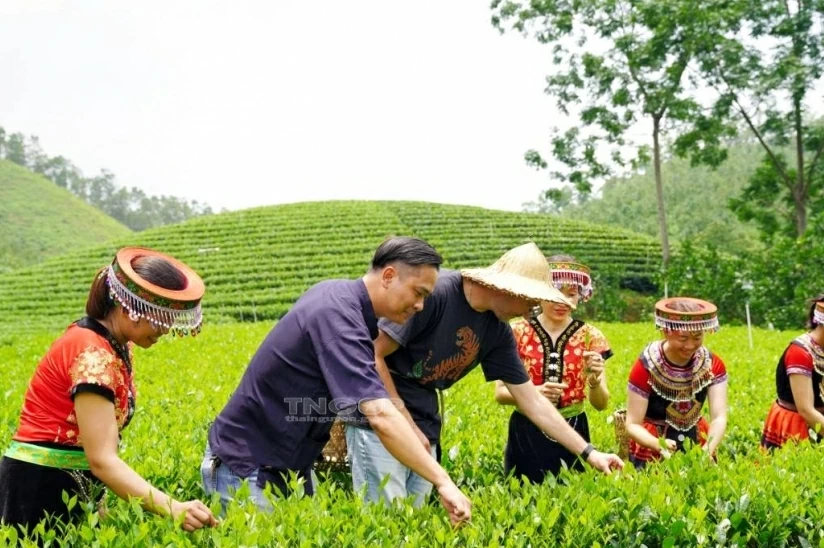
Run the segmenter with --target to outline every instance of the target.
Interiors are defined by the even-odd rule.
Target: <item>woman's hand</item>
[[[538,387],[539,392],[557,407],[564,390],[569,386],[567,384],[561,383],[546,382]]]
[[[172,516],[177,522],[181,514],[186,514],[181,525],[184,530],[191,532],[207,526],[212,527],[217,526],[218,522],[208,507],[199,500],[191,500],[193,501],[183,502],[174,501],[171,508]]]
[[[583,355],[585,367],[585,373],[587,373],[587,382],[590,388],[593,388],[602,382],[604,376],[605,364],[603,357],[599,352],[591,351],[584,351]]]
[[[675,441],[670,439],[663,439],[665,447],[659,447],[659,453],[662,458],[666,459],[670,457],[677,449],[677,445]]]

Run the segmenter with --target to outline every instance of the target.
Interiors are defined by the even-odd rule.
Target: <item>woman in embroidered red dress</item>
[[[777,398],[773,404],[766,419],[761,442],[762,448],[772,450],[780,447],[791,440],[798,442],[809,438],[809,430],[819,431],[818,436],[824,435],[824,293],[814,299],[809,312],[809,321],[810,331],[795,338],[785,350],[778,363],[776,371]]]
[[[513,324],[513,331],[519,354],[533,382],[541,393],[551,401],[574,429],[589,443],[590,439],[588,419],[584,409],[586,399],[597,410],[606,409],[609,397],[603,363],[613,355],[607,340],[597,328],[571,317],[572,308],[562,304],[543,302],[539,314],[529,319],[523,319]],[[505,473],[527,478],[531,483],[542,483],[547,473],[557,476],[563,466],[577,470],[583,470],[583,461],[553,439],[546,436],[516,409],[511,415],[504,461]],[[568,255],[557,255],[549,258],[553,284],[575,305],[590,298],[593,290],[589,269]],[[499,404],[514,405],[514,401],[504,384],[497,381],[495,397]]]
[[[127,426],[134,413],[136,392],[133,378],[131,344],[147,348],[171,330],[179,334],[198,333],[201,322],[200,300],[204,292],[202,280],[192,269],[171,257],[144,248],[124,248],[119,251],[111,264],[100,271],[92,284],[86,305],[86,317],[73,323],[53,344],[36,369],[26,392],[18,429],[0,464],[0,522],[32,529],[46,514],[64,520],[76,517],[83,512],[79,504],[70,512],[62,498],[64,491],[82,501],[100,503],[104,486],[122,498],[141,497],[144,508],[156,513],[176,517],[184,513],[183,527],[189,531],[217,523],[211,512],[201,501],[178,502],[149,484],[117,455],[120,431]]]
[[[629,374],[626,427],[630,439],[629,456],[631,462],[638,468],[678,450],[683,450],[685,439],[699,444],[713,457],[725,433],[727,421],[727,374],[723,361],[703,345],[705,332],[716,332],[719,326],[716,306],[706,301],[684,297],[675,297],[659,301],[655,307],[655,325],[663,331],[664,339],[648,344],[635,363]],[[709,403],[710,423],[703,417],[702,410],[705,400]],[[662,437],[666,447],[662,448],[659,441]]]

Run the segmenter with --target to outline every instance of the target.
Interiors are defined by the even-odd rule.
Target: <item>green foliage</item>
[[[765,153],[764,163],[735,207],[742,219],[755,219],[764,229],[767,240],[775,230],[799,236],[806,230],[808,217],[820,202],[823,190],[821,160],[824,144],[821,125],[813,120],[814,113],[810,106],[817,98],[814,92],[821,80],[824,63],[824,51],[821,46],[824,35],[824,6],[819,2],[789,2],[785,0],[766,0],[754,3],[746,0],[723,3],[731,17],[727,17],[729,32],[712,46],[701,50],[698,56],[699,71],[706,83],[718,93],[711,110],[718,117],[739,117],[762,146]],[[788,157],[783,155],[781,148],[792,149]]]
[[[746,329],[723,326],[719,333],[706,337],[706,344],[726,361],[730,377],[728,430],[714,466],[696,448],[638,473],[628,468],[608,478],[589,469],[538,485],[523,485],[503,475],[502,459],[510,408],[495,404],[492,387],[477,369],[445,394],[444,467],[473,501],[473,522],[455,531],[435,499],[419,511],[399,502],[393,510],[359,501],[346,480],[324,481],[313,499],[297,495],[275,501],[273,514],[261,514],[243,496],[231,505],[219,528],[187,534],[171,523],[109,495],[109,514],[104,520],[92,513],[81,523],[64,526],[43,522],[34,533],[51,547],[76,546],[409,546],[598,546],[602,547],[659,546],[821,546],[824,535],[824,512],[820,503],[824,490],[810,475],[820,464],[824,447],[806,444],[765,456],[758,451],[762,422],[775,395],[772,375],[779,356],[795,332],[755,331],[755,350],[748,349]],[[149,351],[136,349],[138,408],[133,422],[123,433],[120,455],[151,483],[180,499],[204,498],[198,474],[208,425],[234,390],[249,359],[270,328],[269,323],[208,326],[197,339],[163,340]],[[625,407],[627,371],[645,344],[661,335],[648,323],[637,325],[598,323],[616,354],[607,363],[607,380],[612,397],[607,412],[588,411],[594,445],[604,450],[616,450],[613,426],[607,421],[613,409]],[[6,396],[0,405],[0,447],[4,447],[15,429],[29,376],[56,333],[15,336],[14,344],[0,346],[0,363],[4,364]],[[36,539],[0,526],[0,545],[36,546]]]
[[[811,159],[805,167],[805,175],[801,195],[797,196],[793,191],[794,185],[788,185],[784,177],[798,184],[797,163],[788,161],[785,150],[774,150],[774,158],[768,154],[764,156],[740,196],[730,200],[730,207],[741,220],[754,222],[760,231],[761,237],[768,244],[777,236],[796,237],[800,234],[799,224],[800,218],[799,207],[803,208],[803,217],[806,226],[806,218],[811,212],[821,211],[824,204],[824,165],[818,160],[824,148],[824,127],[820,126],[808,130],[804,142],[804,153]]]
[[[580,122],[565,131],[553,130],[552,157],[564,167],[551,173],[554,180],[569,183],[578,194],[587,195],[592,191],[593,183],[652,162],[657,192],[657,215],[664,267],[668,263],[670,254],[666,208],[662,188],[661,160],[664,152],[661,140],[669,129],[679,136],[676,151],[698,163],[716,166],[726,158],[724,139],[735,136],[735,129],[721,117],[709,116],[698,98],[699,92],[695,79],[687,76],[698,50],[709,48],[721,39],[725,19],[711,2],[688,0],[654,0],[643,2],[617,0],[545,1],[541,2],[492,0],[492,24],[503,32],[506,24],[524,34],[533,33],[538,41],[552,46],[553,71],[547,78],[546,92],[556,98],[558,110],[567,115],[574,109]],[[538,151],[530,150],[526,155],[527,164],[545,170],[550,165]],[[650,140],[643,144],[630,136],[640,123],[648,133]],[[545,196],[547,202],[566,197],[551,189]]]
[[[760,257],[752,263],[750,277],[754,281],[753,296],[753,315],[762,323],[769,323],[779,328],[796,327],[806,324],[810,304],[809,300],[824,293],[821,283],[821,273],[824,269],[824,216],[820,213],[811,219],[806,232],[801,238],[778,238],[773,245]]]
[[[148,196],[141,190],[135,187],[129,188],[117,187],[113,173],[105,169],[93,177],[85,177],[78,167],[62,156],[50,157],[42,151],[37,136],[31,136],[27,139],[20,133],[7,134],[0,126],[0,160],[5,159],[43,176],[59,187],[67,189],[73,194],[133,230],[140,231],[148,228],[181,222],[197,216],[211,214],[212,210],[209,206],[171,196]]]
[[[207,308],[207,321],[230,319],[246,321],[279,319],[303,291],[313,284],[327,278],[356,278],[366,272],[375,249],[384,238],[391,235],[415,235],[426,239],[442,253],[449,268],[488,266],[507,250],[532,239],[546,254],[571,253],[597,270],[610,266],[620,270],[624,279],[650,280],[655,277],[660,248],[655,240],[623,230],[541,215],[419,202],[340,202],[311,202],[245,210],[195,219],[182,224],[148,231],[0,276],[0,334],[14,325],[15,329],[62,326],[81,315],[91,280],[99,268],[111,261],[115,251],[122,245],[141,245],[165,251],[187,262],[203,276],[207,289],[204,303]]]
[[[772,326],[781,329],[801,329],[807,324],[810,300],[824,293],[820,283],[820,273],[824,268],[824,215],[820,214],[811,218],[807,232],[800,238],[778,237],[772,246],[758,253],[739,257],[726,254],[714,248],[699,248],[687,242],[678,250],[666,274],[659,282],[660,287],[667,282],[670,295],[684,295],[708,299],[718,306],[722,323],[738,324],[746,321],[745,305],[749,301],[752,322],[757,325]]]
[[[690,242],[696,247],[714,246],[731,254],[747,254],[762,249],[757,230],[752,224],[740,221],[728,208],[728,202],[740,195],[755,171],[761,155],[758,145],[741,141],[729,147],[729,159],[717,169],[692,165],[686,160],[675,157],[669,158],[663,165],[664,192],[667,202],[667,216],[670,233],[677,242]],[[598,197],[578,205],[571,205],[563,209],[562,216],[572,219],[596,219],[601,223],[618,226],[655,237],[659,234],[655,201],[655,182],[651,170],[647,169],[623,178],[612,178],[604,184]]]
[[[0,273],[40,262],[46,258],[77,250],[116,238],[126,238],[130,233],[129,229],[40,176],[34,174],[8,161],[0,160]]]
[[[589,193],[593,181],[613,174],[613,167],[647,163],[650,151],[645,146],[639,149],[627,133],[639,121],[649,121],[650,134],[665,118],[674,122],[690,122],[700,115],[701,107],[691,95],[693,87],[684,74],[693,57],[696,43],[714,39],[712,25],[699,2],[675,0],[646,2],[642,3],[608,0],[526,2],[494,0],[492,4],[492,24],[502,32],[509,26],[518,33],[531,34],[540,42],[552,46],[552,72],[547,78],[547,93],[557,98],[557,106],[565,115],[580,106],[577,116],[590,134],[577,125],[562,133],[557,131],[552,141],[552,156],[569,170],[553,173],[554,178],[572,183],[576,190],[584,194]],[[731,135],[729,127],[707,128],[703,129],[702,152],[695,148],[693,152],[707,154],[711,140]],[[530,150],[526,156],[527,162],[538,168],[547,168],[548,164],[538,151]],[[606,144],[611,145],[608,154],[599,154]]]
[[[605,265],[592,273],[595,292],[588,302],[580,304],[576,315],[586,320],[617,321],[635,322],[649,319],[656,298],[649,294],[657,289],[650,281],[637,278],[627,279],[619,266]]]
[[[745,305],[748,297],[743,285],[749,278],[751,264],[741,258],[719,252],[717,248],[697,248],[688,241],[679,249],[660,285],[667,283],[669,296],[689,296],[708,299],[718,307],[719,320],[723,323],[739,324],[746,321]]]

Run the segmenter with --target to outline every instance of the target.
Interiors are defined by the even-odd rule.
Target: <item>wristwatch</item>
[[[593,451],[595,451],[595,447],[590,443],[588,443],[580,454],[580,456],[585,462]]]

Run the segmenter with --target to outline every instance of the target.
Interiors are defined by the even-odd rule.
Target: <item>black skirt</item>
[[[533,483],[542,483],[547,473],[557,476],[565,463],[568,468],[579,471],[584,469],[582,461],[558,442],[549,438],[522,413],[514,411],[510,417],[508,438],[505,450],[504,465],[506,475],[513,473],[515,477],[524,478]],[[590,442],[588,419],[585,412],[565,420],[585,441]]]
[[[44,517],[53,516],[62,521],[67,522],[84,515],[83,503],[92,502],[96,505],[102,499],[104,492],[103,484],[87,470],[70,470],[48,467],[4,457],[0,461],[0,520],[6,525],[24,526],[30,532]],[[77,496],[77,503],[70,512],[63,499],[64,490],[70,497]]]

